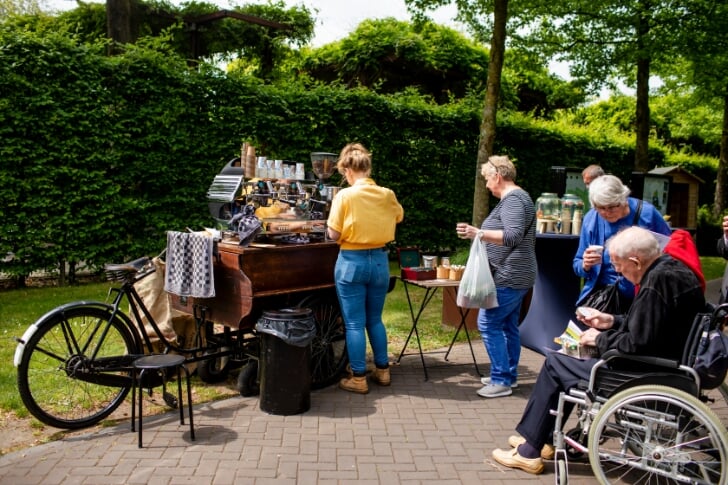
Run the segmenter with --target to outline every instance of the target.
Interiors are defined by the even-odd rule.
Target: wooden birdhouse
[[[633,173],[631,188],[633,196],[641,198],[651,203],[665,216],[669,216],[670,225],[674,228],[682,228],[694,233],[697,227],[698,199],[699,185],[705,181],[687,171],[680,166],[656,167],[646,173]]]

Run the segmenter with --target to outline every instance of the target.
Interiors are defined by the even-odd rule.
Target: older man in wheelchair
[[[697,276],[683,263],[662,252],[658,241],[648,230],[634,226],[621,231],[606,243],[614,269],[639,288],[627,315],[610,315],[595,310],[577,318],[589,328],[581,336],[580,344],[595,347],[600,358],[579,359],[559,352],[548,353],[516,430],[520,436],[511,436],[507,443],[513,448],[493,450],[492,457],[500,464],[535,474],[543,473],[545,460],[555,457],[556,484],[568,483],[567,460],[588,452],[593,473],[601,483],[627,482],[646,483],[684,482],[689,483],[727,483],[725,465],[728,452],[728,436],[722,423],[701,400],[700,377],[685,362],[686,342],[695,340],[695,328],[707,307],[702,288]],[[562,429],[574,407],[577,428],[565,434]]]

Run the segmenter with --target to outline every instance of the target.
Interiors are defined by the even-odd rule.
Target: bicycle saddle
[[[143,257],[126,263],[118,264],[108,264],[104,266],[104,271],[109,279],[119,281],[123,281],[134,276],[137,273],[149,265],[151,261],[149,257]]]

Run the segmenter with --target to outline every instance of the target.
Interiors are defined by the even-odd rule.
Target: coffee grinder
[[[312,171],[317,179],[316,190],[318,196],[314,198],[313,202],[318,206],[312,210],[321,211],[324,219],[328,214],[331,201],[338,190],[338,187],[329,186],[326,182],[331,176],[335,170],[338,156],[334,153],[322,152],[311,152]]]

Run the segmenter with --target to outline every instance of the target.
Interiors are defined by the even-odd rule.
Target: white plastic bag
[[[466,308],[483,308],[490,309],[498,306],[496,290],[495,284],[490,270],[486,247],[485,243],[480,238],[480,233],[473,240],[466,266],[458,289],[456,302],[459,307]]]

